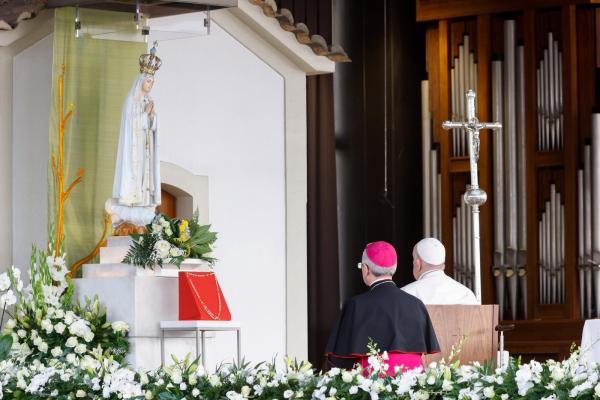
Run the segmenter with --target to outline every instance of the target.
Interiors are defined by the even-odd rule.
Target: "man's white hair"
[[[366,251],[363,251],[362,258],[362,263],[367,264],[370,268],[371,272],[377,277],[386,276],[392,276],[396,273],[397,265],[390,267],[383,267],[376,264],[367,256]]]

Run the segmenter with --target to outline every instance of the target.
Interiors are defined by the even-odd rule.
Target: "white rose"
[[[234,391],[229,391],[226,393],[226,397],[231,400],[233,400],[237,398],[237,393]]]
[[[40,352],[45,353],[47,353],[48,349],[48,344],[46,342],[42,342],[38,345],[37,346]]]
[[[88,321],[81,319],[72,323],[69,327],[69,332],[73,335],[80,337],[84,337],[89,331],[90,333],[89,323]]]
[[[76,345],[74,351],[78,354],[84,354],[87,350],[87,348],[85,344],[81,343]]]
[[[66,361],[71,364],[76,364],[77,360],[76,354],[70,353],[66,356]]]
[[[248,386],[243,386],[241,389],[241,394],[242,396],[248,398],[251,392],[251,388]]]
[[[10,287],[11,283],[7,273],[6,272],[1,274],[0,275],[0,291],[4,291],[8,289]]]
[[[27,332],[25,330],[21,329],[20,328],[17,332],[17,335],[21,338],[25,338],[27,336]]]
[[[179,384],[182,382],[182,377],[180,373],[179,372],[175,372],[171,375],[171,379],[173,383],[178,385]]]
[[[173,234],[173,233],[170,227],[169,227],[165,229],[165,233],[169,236],[172,236]]]
[[[192,391],[192,395],[195,397],[199,397],[198,396],[200,393],[200,391],[196,388],[195,387]]]
[[[561,381],[564,377],[564,371],[559,367],[555,367],[557,368],[553,368],[551,372],[551,378],[556,381]]]
[[[53,332],[54,328],[51,321],[49,319],[45,319],[41,321],[41,328],[45,330],[47,334],[51,334]]]
[[[285,391],[283,395],[285,399],[289,399],[294,395],[294,391],[288,389],[288,390]]]
[[[61,322],[60,322],[54,326],[54,330],[59,334],[62,334],[65,330],[66,329],[66,325]]]
[[[170,253],[171,245],[168,241],[164,240],[160,240],[155,243],[154,248],[158,253],[159,257],[163,259],[168,257]]]
[[[115,333],[125,333],[129,331],[129,325],[126,323],[122,321],[115,321],[113,322],[112,323],[112,328]]]
[[[188,383],[193,386],[197,384],[197,378],[195,374],[190,374],[188,378]]]
[[[173,257],[177,257],[181,255],[180,249],[176,247],[172,247],[170,250],[170,256]]]
[[[185,382],[181,382],[179,386],[180,390],[185,391],[187,388],[187,384]]]
[[[54,316],[59,319],[61,319],[65,316],[64,312],[65,311],[61,309],[57,309]]]
[[[51,351],[52,356],[56,358],[61,356],[63,353],[62,349],[58,346],[55,346]]]
[[[340,368],[335,367],[333,368],[329,371],[329,375],[332,376],[338,376],[336,375],[340,374],[341,370]]]
[[[212,386],[216,387],[221,386],[221,381],[219,376],[217,375],[211,375],[209,378],[209,382],[211,385]]]
[[[354,395],[354,394],[358,393],[358,387],[356,386],[351,386],[349,389],[349,394]]]
[[[84,340],[88,343],[90,343],[94,338],[94,334],[90,329],[84,336]]]
[[[78,342],[76,337],[71,336],[71,337],[68,338],[65,344],[68,347],[73,348],[77,346]]]
[[[416,395],[414,396],[415,400],[428,400],[429,398],[429,393],[423,390],[420,390],[414,394]]]
[[[153,399],[153,395],[151,391],[146,391],[145,395],[145,399],[147,400],[151,400]]]
[[[434,385],[436,380],[435,376],[431,375],[429,375],[426,382],[427,382],[428,385]]]
[[[71,325],[74,321],[76,317],[76,316],[72,311],[68,311],[65,313],[64,320],[67,325]]]
[[[342,374],[342,378],[343,382],[348,383],[352,382],[353,378],[352,374],[351,373],[347,371],[343,371]]]
[[[492,386],[488,386],[483,389],[483,395],[487,398],[494,398],[495,394],[494,388]]]
[[[19,351],[25,355],[29,355],[31,352],[31,350],[27,343],[23,343],[22,345],[21,343],[20,349]]]
[[[78,398],[82,398],[86,397],[86,392],[82,390],[78,390],[76,393],[76,397]]]

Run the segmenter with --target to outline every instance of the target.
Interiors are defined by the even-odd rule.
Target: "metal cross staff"
[[[479,131],[483,129],[498,129],[502,128],[502,124],[498,122],[486,123],[480,123],[475,115],[475,103],[476,95],[473,90],[469,90],[466,94],[467,102],[467,121],[447,121],[443,122],[442,127],[447,130],[456,128],[465,129],[468,135],[470,145],[469,150],[470,165],[471,185],[468,185],[464,196],[464,200],[467,205],[471,207],[472,213],[472,230],[474,242],[472,248],[472,254],[474,262],[475,275],[474,279],[475,283],[475,294],[477,299],[481,304],[481,274],[480,251],[480,238],[479,207],[485,203],[487,199],[487,195],[485,191],[479,188],[478,181],[478,177],[477,164],[479,156]]]

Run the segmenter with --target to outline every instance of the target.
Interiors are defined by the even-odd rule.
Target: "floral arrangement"
[[[198,220],[198,212],[196,211],[191,220],[170,218],[159,213],[151,223],[146,226],[146,233],[132,235],[133,242],[123,262],[144,267],[153,268],[157,266],[161,267],[165,264],[170,263],[178,266],[187,258],[197,258],[208,262],[212,265],[216,259],[211,257],[212,247],[217,238],[217,234],[210,231],[210,225],[199,225]]]
[[[0,362],[0,382],[4,399],[24,399],[46,397],[61,399],[158,399],[163,400],[196,399],[217,400],[274,399],[291,400],[295,399],[330,400],[338,399],[377,400],[405,399],[416,400],[441,399],[477,400],[538,399],[548,400],[569,399],[600,399],[599,367],[595,365],[587,367],[579,363],[579,351],[574,351],[570,358],[561,362],[551,361],[541,363],[534,361],[525,364],[513,359],[505,369],[495,369],[477,364],[461,366],[457,363],[433,363],[426,368],[404,372],[397,370],[388,376],[384,361],[387,355],[370,355],[367,369],[342,370],[334,368],[327,372],[316,373],[308,362],[297,362],[286,358],[284,368],[278,368],[272,363],[262,363],[255,366],[244,364],[240,366],[223,365],[210,374],[196,363],[189,360],[177,361],[174,365],[152,371],[135,371],[99,354],[89,357],[78,366],[53,359],[18,365],[11,360]]]
[[[316,372],[309,363],[285,359],[281,369],[274,363],[231,365],[222,365],[213,372],[205,371],[194,359],[175,360],[173,365],[151,371],[135,370],[122,363],[128,348],[126,335],[128,328],[124,322],[109,322],[97,299],[87,301],[84,305],[72,304],[73,287],[61,251],[57,257],[51,241],[47,251],[33,251],[29,270],[30,284],[24,288],[20,269],[13,268],[0,275],[0,302],[9,318],[4,327],[5,335],[12,343],[8,357],[0,358],[0,399],[109,399],[168,400],[191,399],[218,400],[343,400],[423,400],[436,399],[483,400],[534,399],[547,400],[600,398],[600,365],[585,365],[580,361],[580,350],[574,350],[568,360],[522,363],[514,358],[503,368],[494,368],[490,365],[462,365],[454,359],[460,350],[462,340],[452,352],[448,362],[431,363],[428,367],[403,372],[400,368],[388,372],[387,354],[379,350],[373,342],[369,346],[368,366],[364,369],[358,366],[351,370],[332,369],[327,372]]]
[[[64,363],[71,366],[85,365],[93,357],[106,357],[122,362],[129,349],[129,344],[126,338],[128,327],[124,322],[108,322],[105,310],[101,307],[97,298],[93,300],[88,299],[83,305],[73,301],[73,286],[68,274],[64,255],[60,252],[55,256],[54,244],[51,240],[47,250],[32,249],[31,264],[29,270],[29,285],[24,288],[20,269],[12,267],[6,272],[0,274],[0,286],[5,292],[0,299],[4,305],[0,324],[4,322],[4,314],[10,318],[4,323],[3,337],[9,337],[11,345],[8,357],[0,357],[10,365],[39,365],[50,360],[54,363]]]

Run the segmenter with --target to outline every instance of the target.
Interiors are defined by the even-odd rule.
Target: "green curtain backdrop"
[[[86,27],[112,27],[134,24],[132,14],[80,9],[80,17],[83,26],[82,37],[76,39],[74,28],[75,8],[62,8],[55,11],[52,104],[50,123],[50,154],[57,151],[58,134],[57,121],[57,78],[64,63],[66,70],[64,84],[64,107],[72,102],[76,108],[65,132],[64,147],[65,187],[75,178],[78,168],[85,168],[84,180],[75,188],[66,204],[64,214],[64,232],[66,239],[64,243],[69,265],[87,255],[92,250],[99,239],[103,228],[104,203],[111,196],[122,106],[135,76],[139,71],[138,56],[146,51],[146,43],[140,42],[92,39],[86,32]],[[52,168],[49,165],[49,220],[54,223],[56,216],[55,186]]]

